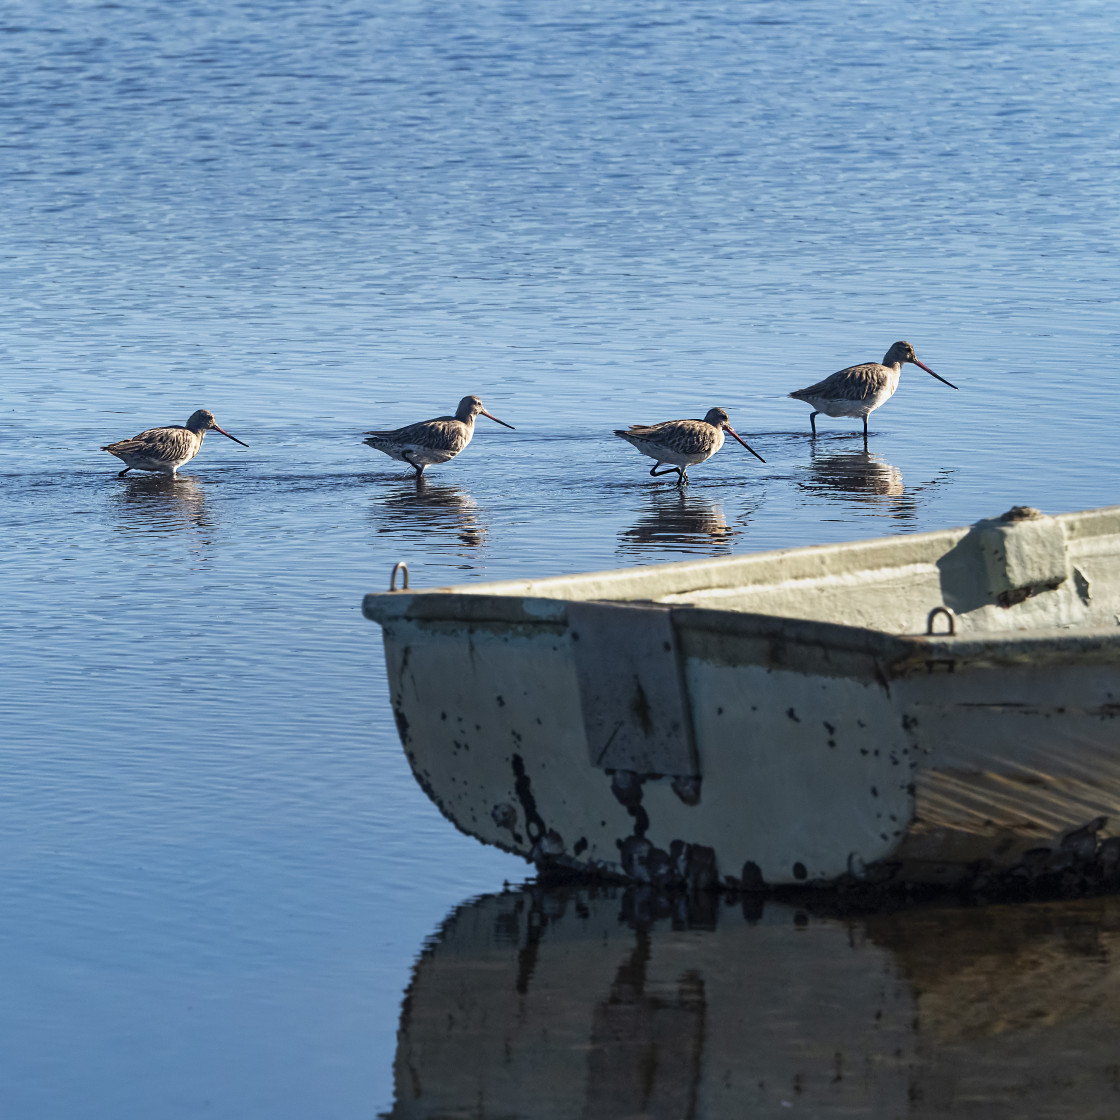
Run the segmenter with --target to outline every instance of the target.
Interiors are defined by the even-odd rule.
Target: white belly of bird
[[[416,444],[406,445],[405,449],[408,453],[408,457],[412,462],[426,466],[436,465],[448,462],[458,454],[458,450],[443,448],[434,448]],[[403,456],[395,456],[403,459]]]
[[[399,443],[394,441],[369,439],[368,442],[377,449],[387,454],[394,459],[413,465],[426,467],[445,463],[451,460],[462,448],[457,450],[445,447],[434,447],[417,443]]]
[[[830,417],[848,417],[863,418],[885,403],[896,392],[898,381],[894,380],[882,388],[862,398],[854,399],[818,397],[809,402],[814,409]]]

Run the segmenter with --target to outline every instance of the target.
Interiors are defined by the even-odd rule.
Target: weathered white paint
[[[629,604],[572,602],[567,605],[571,652],[577,676],[583,722],[591,763],[601,769],[677,775],[696,775],[698,768],[678,639],[670,609]]]
[[[1120,823],[1120,507],[1052,518],[1021,516],[918,536],[560,578],[366,596],[364,611],[383,625],[392,699],[406,750],[420,781],[448,816],[470,834],[527,856],[642,878],[712,857],[719,877],[783,883],[832,878],[886,859],[902,860],[904,876],[951,878],[977,858],[1003,865],[1102,814]],[[590,618],[618,671],[593,698],[584,650],[582,687],[567,611],[571,601],[586,630]],[[649,673],[639,698],[679,680],[680,695],[646,708],[605,694]],[[650,715],[681,710],[691,713],[692,734],[674,751]],[[634,712],[626,751],[603,760],[603,723],[622,719]],[[927,612],[943,604],[955,612],[956,636],[925,637]],[[673,645],[627,663],[619,651],[640,631],[645,642]],[[642,722],[657,747],[641,751]],[[629,602],[627,611],[594,606],[611,600]],[[658,617],[638,628],[627,620],[645,613]],[[662,640],[667,614],[675,642]],[[636,599],[659,604],[643,613]]]

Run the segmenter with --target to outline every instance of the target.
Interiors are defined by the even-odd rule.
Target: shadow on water
[[[395,491],[375,501],[370,514],[378,533],[398,535],[422,541],[433,538],[456,545],[473,556],[485,545],[488,530],[476,500],[468,493],[457,486],[435,486],[422,479],[404,481]]]
[[[1120,1070],[1114,1050],[1120,1007],[1120,898],[979,909],[933,908],[843,918],[815,916],[785,902],[661,899],[640,888],[530,888],[479,899],[456,910],[421,954],[403,1002],[394,1068],[395,1102],[389,1120],[451,1116],[565,1118],[770,1116],[789,1108],[814,1117],[1105,1117],[1120,1110]]]
[[[644,497],[645,510],[633,526],[620,532],[616,551],[619,555],[636,554],[649,550],[660,551],[667,549],[708,554],[731,553],[735,539],[744,529],[729,523],[721,504],[673,485],[670,490],[653,490]]]
[[[873,452],[861,450],[828,453],[813,444],[807,476],[797,481],[803,491],[832,498],[861,500],[869,505],[880,507],[891,517],[901,521],[908,521],[917,519],[924,492],[946,481],[940,477],[918,486],[906,487],[900,469]]]

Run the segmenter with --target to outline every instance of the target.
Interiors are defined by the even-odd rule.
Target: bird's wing
[[[829,399],[849,399],[862,396],[868,389],[873,389],[880,378],[883,367],[876,363],[865,363],[843,369],[812,385],[789,394],[793,398],[815,397]]]
[[[648,435],[655,434],[670,425],[676,423],[676,421],[668,421],[650,425],[642,424],[632,424],[624,431],[628,435]],[[620,432],[624,430],[617,430]]]
[[[389,430],[379,430],[364,432],[365,436],[388,439],[403,443],[416,442],[433,431],[434,427],[454,418],[450,417],[439,417],[418,422],[395,429]]]
[[[703,421],[683,420],[666,423],[659,426],[675,450],[684,454],[699,454],[711,447],[712,427]]]
[[[165,426],[146,430],[133,437],[113,443],[102,448],[113,453],[122,452],[131,454],[148,453],[156,449],[162,450],[169,447],[189,446],[189,438],[187,428],[180,426]]]
[[[136,437],[115,442],[101,447],[102,450],[115,454],[121,453],[128,454],[136,453],[142,450],[144,445],[138,436]]]
[[[616,434],[623,438],[635,437],[647,440],[657,440],[679,452],[689,454],[702,452],[706,447],[709,434],[706,430],[711,427],[702,421],[690,420],[674,420],[651,425],[633,425],[627,430],[617,430]]]

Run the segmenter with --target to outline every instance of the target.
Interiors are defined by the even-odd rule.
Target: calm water
[[[418,585],[598,568],[957,525],[1026,502],[1051,512],[1118,502],[1119,16],[1108,3],[926,4],[544,2],[122,4],[11,0],[0,23],[0,276],[5,294],[0,498],[3,526],[0,981],[0,1109],[7,1118],[365,1117],[393,1108],[400,1004],[421,946],[456,905],[525,876],[525,865],[458,835],[414,785],[388,717],[378,629],[360,618],[359,601],[404,556]],[[872,457],[862,457],[854,423],[827,420],[811,448],[806,407],[783,395],[855,360],[877,359],[900,337],[960,392],[908,366],[896,398],[872,418]],[[719,403],[768,463],[731,444],[680,494],[608,431],[628,423],[700,414]],[[480,421],[475,444],[419,494],[404,469],[360,445],[360,432],[445,412],[472,391],[517,432]],[[117,477],[100,444],[186,415],[206,406],[249,450],[214,435],[178,481]],[[1086,1117],[1092,1110],[1056,1091],[1037,1115]],[[618,904],[587,902],[599,922]]]

